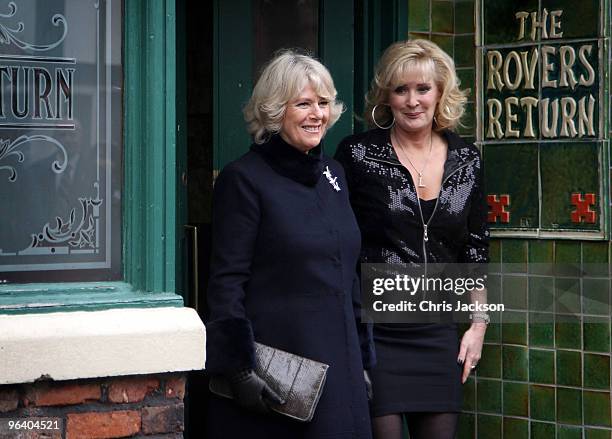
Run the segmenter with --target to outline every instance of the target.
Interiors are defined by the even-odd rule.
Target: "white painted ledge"
[[[158,373],[204,369],[205,362],[205,328],[197,313],[191,308],[166,307],[162,308],[117,309],[87,312],[66,312],[43,314],[9,315],[0,316],[0,384],[32,382],[42,377],[57,380]]]

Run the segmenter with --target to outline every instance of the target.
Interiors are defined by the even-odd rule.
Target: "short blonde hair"
[[[337,92],[330,74],[326,67],[317,60],[310,56],[297,53],[291,50],[282,50],[265,66],[254,88],[250,99],[243,110],[244,117],[247,124],[247,129],[256,143],[261,144],[268,140],[271,135],[280,131],[288,102],[296,98],[309,83],[319,97],[329,100],[330,114],[327,129],[331,128],[339,118],[344,108],[342,103],[336,99]]]
[[[432,77],[440,93],[440,99],[434,114],[435,118],[434,130],[453,129],[458,125],[465,109],[466,96],[469,90],[463,91],[459,89],[460,82],[457,76],[452,58],[434,43],[428,40],[418,39],[394,43],[386,49],[376,67],[370,90],[366,96],[366,110],[364,116],[370,126],[375,126],[372,116],[372,110],[377,105],[375,117],[378,125],[387,126],[393,122],[393,116],[389,107],[385,105],[388,101],[390,91],[401,85],[402,78],[408,73],[416,71],[422,73],[424,77]]]

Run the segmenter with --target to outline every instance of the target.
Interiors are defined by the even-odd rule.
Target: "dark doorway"
[[[211,207],[213,179],[213,2],[184,2],[183,7],[184,20],[177,20],[177,33],[184,33],[176,39],[184,39],[185,85],[186,90],[185,113],[187,130],[186,171],[183,181],[187,187],[187,222],[184,226],[185,246],[186,257],[184,271],[185,305],[196,309],[204,319],[205,291],[209,264]],[[205,420],[203,416],[208,384],[204,371],[196,371],[189,374],[185,414],[185,438],[204,438],[203,427]]]
[[[326,137],[331,155],[340,139],[353,131],[352,113],[354,74],[354,0],[214,0],[209,2],[177,2],[177,8],[182,8],[183,19],[177,19],[177,40],[181,39],[185,42],[178,45],[178,58],[184,57],[186,98],[185,105],[187,128],[186,174],[183,182],[187,187],[187,203],[184,275],[186,305],[197,309],[201,317],[205,317],[205,294],[209,269],[211,205],[213,183],[217,173],[228,163],[248,151],[250,143],[241,111],[249,97],[260,67],[280,48],[298,48],[319,57],[330,70],[334,78],[341,98],[347,106],[347,114]],[[204,438],[205,410],[206,400],[209,396],[207,379],[204,372],[194,372],[190,374],[186,404],[186,438]]]

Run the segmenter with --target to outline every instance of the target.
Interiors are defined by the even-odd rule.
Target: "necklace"
[[[423,182],[423,173],[428,164],[432,154],[433,138],[433,133],[430,134],[430,139],[429,152],[427,156],[423,165],[422,169],[419,171],[414,164],[413,164],[404,148],[399,141],[396,135],[392,133],[399,148],[398,148],[418,175],[418,187],[423,188],[427,186]]]

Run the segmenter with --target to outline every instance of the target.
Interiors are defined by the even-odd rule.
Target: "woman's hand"
[[[462,383],[465,383],[471,372],[476,366],[481,357],[483,343],[487,325],[481,321],[476,323],[472,323],[469,329],[464,334],[461,341],[459,355],[457,361],[459,364],[463,364]]]
[[[269,412],[269,404],[281,405],[285,403],[275,391],[260,377],[251,369],[245,369],[234,374],[229,377],[230,384],[234,398],[239,406],[258,413],[265,413]]]

